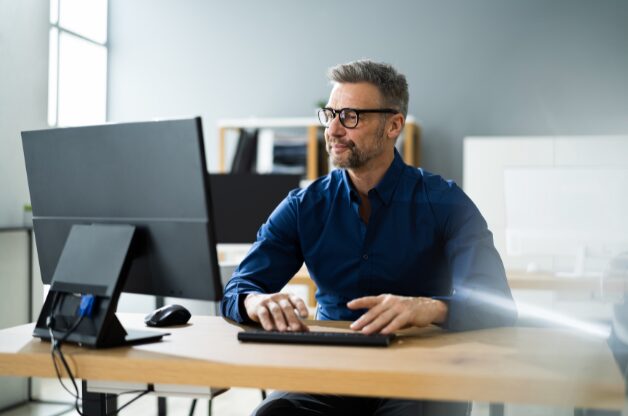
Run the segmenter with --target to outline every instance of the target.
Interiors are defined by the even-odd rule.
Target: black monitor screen
[[[217,301],[222,295],[215,244],[209,187],[200,118],[190,119],[104,125],[23,132],[22,137],[32,205],[34,228],[43,282],[50,283],[72,226],[86,224],[128,224],[136,227],[136,242],[124,291],[162,296],[170,296]]]

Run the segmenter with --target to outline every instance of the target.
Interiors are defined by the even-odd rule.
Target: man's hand
[[[291,331],[307,331],[308,327],[298,318],[307,318],[308,314],[308,310],[303,300],[296,296],[284,293],[275,293],[273,294],[250,294],[245,297],[244,304],[247,314],[253,321],[261,323],[262,327],[266,330]]]
[[[351,309],[370,309],[358,319],[351,324],[351,328],[367,334],[377,333],[388,334],[401,329],[413,326],[424,327],[434,323],[441,323],[445,321],[447,314],[447,306],[444,302],[424,297],[406,297],[387,294],[376,296],[368,296],[352,300],[346,305]]]

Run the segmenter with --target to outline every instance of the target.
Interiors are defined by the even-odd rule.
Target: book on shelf
[[[231,173],[253,173],[256,169],[256,165],[258,148],[259,134],[258,129],[250,131],[241,128],[231,167]]]

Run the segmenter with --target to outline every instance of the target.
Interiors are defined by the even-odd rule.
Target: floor
[[[79,414],[74,410],[71,398],[58,384],[57,380],[46,379],[36,381],[33,386],[39,397],[54,403],[46,403],[34,402],[11,409],[0,413],[3,416],[71,416]],[[261,400],[260,390],[255,389],[234,388],[213,399],[212,412],[213,416],[234,416],[249,415]],[[573,409],[541,406],[507,405],[503,416],[573,416]],[[155,397],[148,396],[141,398],[119,413],[119,415],[148,416],[153,416],[157,414],[157,401]],[[188,398],[172,397],[167,399],[168,416],[178,416],[189,415],[192,400]],[[474,403],[471,416],[489,416],[489,405],[485,403]],[[208,400],[202,399],[197,402],[194,415],[208,415]],[[131,397],[126,397],[119,400],[119,405],[124,404]]]
[[[34,402],[0,413],[3,416],[51,416],[64,415],[71,416],[79,414],[74,410],[72,399],[70,395],[56,386],[57,380],[46,380],[41,383],[42,395],[47,401],[56,403]],[[234,388],[213,399],[212,408],[212,415],[219,416],[232,416],[249,415],[261,400],[261,390],[253,389]],[[157,415],[157,399],[153,395],[141,398],[117,414],[124,416]],[[168,397],[167,402],[168,416],[188,416],[193,399],[177,397]],[[195,408],[194,415],[208,415],[208,399],[199,399]],[[124,404],[134,396],[130,395],[119,399],[119,406]]]

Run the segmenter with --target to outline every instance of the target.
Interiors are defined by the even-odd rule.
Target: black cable
[[[69,337],[78,327],[84,318],[83,314],[69,327],[60,339],[55,339],[54,336],[53,326],[55,321],[56,309],[59,297],[57,292],[55,292],[51,309],[51,313],[47,323],[49,329],[51,340],[51,355],[56,374],[60,384],[74,399],[74,407],[78,414],[82,416],[83,414],[79,405],[81,399],[78,386],[67,361],[61,349],[62,343],[66,341]],[[66,387],[62,380],[57,361],[57,355],[61,362],[74,388],[74,392],[70,391],[70,389]]]
[[[62,380],[57,361],[55,354],[56,350],[56,341],[54,337],[53,328],[55,320],[55,311],[59,297],[59,292],[54,292],[53,298],[52,302],[50,315],[47,320],[47,324],[49,331],[51,342],[51,354],[52,360],[55,370],[57,377],[62,387],[72,396],[76,399],[76,395],[79,393],[75,385],[76,394],[70,391],[65,385]]]
[[[85,315],[82,314],[66,331],[60,339],[55,340],[53,330],[55,319],[55,314],[59,296],[58,292],[54,292],[50,315],[47,321],[47,325],[49,330],[51,341],[51,355],[56,374],[60,384],[74,399],[74,408],[80,416],[84,416],[78,403],[84,401],[80,396],[78,386],[67,361],[61,349],[62,343],[66,341],[69,337],[78,327],[82,321]],[[123,409],[143,396],[154,390],[152,385],[149,385],[149,388],[145,390],[132,390],[119,393],[118,396],[127,394],[138,393],[138,395],[111,413],[107,413],[107,416],[111,415],[115,415]],[[58,356],[66,372],[69,377],[74,388],[74,393],[63,383],[57,360]]]
[[[61,349],[62,343],[66,341],[73,331],[77,329],[85,316],[80,316],[68,330],[64,334],[61,339],[57,340],[54,339],[52,330],[50,331],[52,340],[52,354],[54,366],[60,383],[75,399],[75,408],[79,415],[83,415],[80,409],[79,402],[81,399],[77,383]],[[68,388],[66,388],[61,379],[55,359],[55,352],[56,352],[63,365],[64,368],[74,388],[75,393],[70,392]]]
[[[75,393],[69,390],[62,381],[60,371],[57,364],[57,359],[55,354],[53,350],[51,350],[51,355],[56,374],[59,381],[62,387],[74,398],[75,398]]]
[[[59,342],[57,350],[64,365],[65,369],[69,376],[76,390],[76,395],[71,392],[66,387],[66,389],[75,399],[75,408],[78,413],[82,416],[83,414],[80,409],[79,405],[79,401],[84,402],[84,401],[80,396],[78,392],[78,388],[74,378],[68,365],[60,349],[62,340]],[[123,392],[116,394],[119,396],[127,394],[138,393],[138,395],[111,413],[106,413],[107,416],[111,415],[115,415],[123,409],[132,403],[148,393],[153,391],[153,386],[149,384],[149,388],[145,390],[132,390]],[[59,372],[57,371],[60,383],[65,387],[62,382],[59,376]],[[69,330],[66,334],[70,333]],[[78,324],[74,325],[78,327]],[[56,363],[55,366],[56,369]]]
[[[117,396],[132,394],[138,394],[146,392],[150,392],[154,391],[152,387],[142,390],[131,390],[118,393],[116,393],[116,397]]]
[[[118,414],[120,411],[134,402],[145,395],[153,391],[152,386],[153,385],[149,385],[149,389],[147,389],[141,393],[114,411],[110,413],[107,413],[106,416],[112,416]],[[120,394],[122,394],[129,393],[127,392],[123,393]]]

